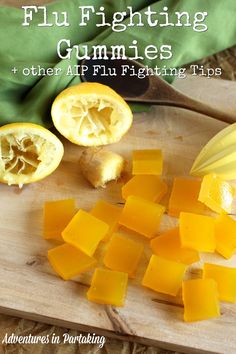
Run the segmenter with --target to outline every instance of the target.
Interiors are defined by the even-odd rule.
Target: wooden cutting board
[[[42,209],[44,201],[76,197],[78,208],[89,210],[99,197],[115,204],[122,203],[120,189],[123,182],[111,183],[106,189],[94,190],[84,179],[80,173],[78,162],[82,149],[65,141],[65,155],[62,163],[55,173],[41,182],[27,186],[20,190],[16,187],[0,186],[0,312],[85,331],[89,331],[125,339],[137,341],[187,353],[236,353],[236,304],[222,303],[221,311],[221,318],[189,324],[183,322],[183,308],[180,294],[175,298],[164,296],[144,288],[139,285],[151,252],[146,248],[136,279],[129,282],[126,306],[122,308],[99,305],[87,301],[86,293],[92,272],[83,275],[72,281],[63,281],[53,271],[47,261],[46,252],[55,244],[42,239]],[[120,142],[108,148],[121,154],[130,162],[131,158],[131,150],[143,148],[159,148],[163,150],[164,158],[164,175],[170,185],[174,175],[187,175],[195,157],[205,143],[226,124],[198,114],[179,109],[163,107],[153,107],[151,112],[135,115],[134,123],[130,131]],[[177,80],[175,85],[183,91],[227,111],[236,111],[236,83],[192,77],[182,80]],[[236,256],[228,262],[218,255],[203,255],[203,259],[221,264],[236,266]],[[187,277],[197,277],[201,276],[201,263],[190,266]],[[160,230],[165,230],[175,225],[178,221],[165,215]],[[98,258],[104,250],[101,246],[96,255]],[[146,243],[142,237],[132,235]]]

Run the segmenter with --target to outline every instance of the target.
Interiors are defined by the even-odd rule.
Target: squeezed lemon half
[[[58,166],[64,154],[64,149],[62,144],[56,136],[48,130],[38,125],[30,123],[13,123],[0,127],[0,182],[6,183],[10,185],[15,184],[21,187],[22,185],[40,180],[52,173]]]
[[[119,141],[124,134],[128,131],[131,126],[133,118],[132,111],[122,97],[109,87],[105,85],[97,83],[88,83],[86,82],[66,89],[59,94],[53,103],[51,112],[54,125],[61,134],[73,143],[84,146],[96,146],[105,145]]]

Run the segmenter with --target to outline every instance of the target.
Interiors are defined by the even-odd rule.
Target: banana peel
[[[221,131],[210,140],[204,147],[200,152],[195,161],[191,169],[190,173],[192,176],[196,176],[201,177],[207,174],[212,173],[218,174],[220,176],[224,179],[229,180],[236,179],[236,122]]]

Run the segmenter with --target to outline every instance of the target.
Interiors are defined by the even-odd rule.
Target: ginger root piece
[[[82,173],[85,177],[95,188],[102,187],[104,188],[107,182],[118,179],[119,178],[124,167],[124,159],[119,155],[113,152],[105,150],[101,148],[89,148],[84,150],[79,161]]]

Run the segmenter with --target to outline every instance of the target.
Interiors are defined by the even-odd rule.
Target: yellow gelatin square
[[[94,273],[92,278],[91,285],[87,293],[88,300],[98,303],[103,304],[108,304],[116,306],[124,306],[125,299],[128,281],[128,273],[120,272],[97,268]]]
[[[216,282],[212,279],[193,279],[191,280],[187,280],[183,282],[183,291],[184,313],[184,319],[186,322],[190,322],[204,320],[220,316],[220,310],[219,306],[217,286]]]
[[[228,259],[232,257],[236,250],[236,221],[234,220],[230,217],[228,215],[222,214],[216,218],[215,227],[216,250],[219,254],[221,254],[224,258]]]
[[[50,201],[44,203],[43,231],[44,239],[55,239],[61,241],[63,241],[61,234],[64,229],[69,222],[75,214],[76,210],[75,201],[74,199],[68,199],[64,200]]]
[[[183,277],[187,267],[186,264],[181,264],[183,263],[176,262],[160,257],[156,255],[152,255],[141,284],[155,291],[162,293],[171,295],[176,296],[181,287]]]
[[[90,257],[74,247],[70,245],[65,243],[48,251],[48,258],[51,265],[55,271],[57,273],[65,280],[71,279],[79,274],[88,270],[96,264],[96,259]]]
[[[157,255],[161,257],[186,264],[191,264],[200,260],[199,253],[195,250],[181,247],[180,237],[179,232],[179,228],[173,228],[151,240],[150,243],[152,251]]]
[[[215,280],[217,284],[218,287],[219,299],[223,301],[232,302],[236,302],[236,268],[229,267],[225,267],[220,265],[206,263],[204,264],[203,273],[203,278],[210,278]]]
[[[161,218],[166,208],[163,206],[136,196],[129,196],[127,199],[120,218],[120,224],[149,238],[154,237],[158,230]]]
[[[122,208],[116,206],[102,200],[98,200],[92,209],[91,212],[92,215],[101,220],[107,224],[108,224],[109,228],[108,232],[103,240],[103,241],[107,241],[112,233],[116,230],[118,226],[118,222],[122,211]]]
[[[122,188],[122,197],[126,200],[130,195],[138,196],[145,199],[155,202],[159,202],[166,193],[168,188],[166,183],[162,181],[159,177],[160,176],[152,175],[136,175],[128,181]]]
[[[129,274],[130,277],[134,277],[135,273],[143,251],[143,245],[130,239],[128,239],[120,234],[114,234],[111,239],[108,245],[104,258],[104,262],[105,266],[113,270],[124,272]]]
[[[174,180],[172,189],[169,201],[168,214],[175,217],[178,217],[180,212],[191,212],[200,214],[204,212],[205,208],[204,204],[197,200],[199,195],[201,184],[201,180],[181,177],[176,177]]]
[[[215,236],[215,221],[213,217],[206,216],[190,213],[181,212],[179,222],[180,234],[181,246],[186,248],[190,248],[200,252],[214,252],[216,247]]]
[[[201,186],[199,196],[199,200],[206,205],[212,210],[217,213],[221,214],[222,213],[231,213],[233,200],[235,194],[235,190],[232,185],[225,181],[220,177],[214,174],[209,174],[204,177]]]
[[[161,150],[153,149],[148,149],[146,150],[135,150],[133,151],[132,162],[132,174],[137,175],[160,175],[162,174],[163,164],[163,159],[162,152]]]
[[[62,233],[62,238],[63,236],[64,241],[79,249],[83,252],[90,256],[93,255],[99,243],[105,236],[109,230],[109,226],[105,223],[92,215],[82,210],[79,210],[67,226]]]

